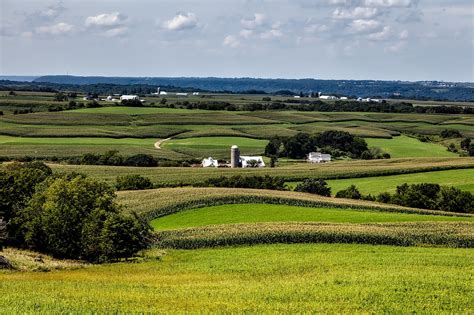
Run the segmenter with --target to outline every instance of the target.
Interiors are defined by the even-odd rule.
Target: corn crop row
[[[155,246],[164,248],[191,249],[206,247],[283,243],[351,243],[381,245],[408,246],[438,246],[460,248],[474,248],[474,223],[453,223],[449,222],[431,223],[395,223],[373,224],[339,224],[317,223],[290,223],[267,223],[245,224],[217,225],[159,232],[155,233]]]

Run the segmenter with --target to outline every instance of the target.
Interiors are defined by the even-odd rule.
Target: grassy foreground
[[[451,217],[427,215],[381,212],[355,210],[351,209],[323,208],[314,208],[280,205],[258,204],[231,204],[225,205],[200,208],[184,211],[159,218],[152,221],[151,224],[155,230],[160,230],[177,229],[217,224],[249,223],[266,222],[286,222],[290,221],[307,222],[361,223],[378,222],[408,222],[431,221],[474,221],[474,217]]]
[[[18,272],[0,272],[0,309],[6,313],[38,312],[42,313],[141,312],[166,313],[195,312],[263,312],[384,313],[409,313],[422,311],[428,313],[468,313],[472,311],[472,262],[474,255],[473,249],[428,248],[329,244],[293,244],[192,250],[170,250],[160,260],[150,259],[138,264],[123,263],[97,266],[75,270],[44,273]]]

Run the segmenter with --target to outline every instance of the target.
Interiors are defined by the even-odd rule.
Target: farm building
[[[263,160],[262,156],[240,156],[241,167],[243,168],[254,167],[258,167],[260,168],[265,167],[265,164]]]
[[[319,97],[320,99],[331,100],[336,100],[339,99],[335,96],[327,95],[320,95]]]
[[[219,167],[218,160],[216,160],[211,157],[210,157],[202,160],[202,167],[216,167],[217,169],[218,165]]]
[[[138,100],[140,99],[138,95],[122,95],[120,98],[121,102],[123,100]]]
[[[312,152],[308,154],[308,162],[313,163],[322,163],[331,161],[331,155],[329,154],[323,154],[320,152]]]

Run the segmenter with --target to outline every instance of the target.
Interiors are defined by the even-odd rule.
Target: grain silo
[[[233,145],[231,148],[231,168],[239,168],[240,166],[240,151],[237,145]]]

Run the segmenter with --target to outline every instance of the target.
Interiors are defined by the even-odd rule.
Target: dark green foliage
[[[469,156],[474,156],[474,144],[470,144],[468,151]]]
[[[355,185],[352,185],[347,188],[347,189],[337,192],[335,197],[338,198],[357,199],[362,199],[362,195],[361,194]]]
[[[121,176],[117,177],[116,181],[116,185],[117,190],[135,190],[152,189],[153,185],[150,179],[139,175],[127,175],[125,176]]]
[[[130,156],[126,158],[124,164],[127,166],[148,167],[158,166],[157,160],[151,155],[147,154],[138,154],[136,155]]]
[[[285,190],[285,180],[277,177],[265,176],[248,176],[244,177],[238,174],[237,176],[213,178],[206,180],[202,186],[211,187],[219,187],[242,188],[266,189],[279,190]]]
[[[471,140],[470,138],[466,138],[462,140],[460,144],[461,148],[462,149],[466,151],[468,151],[471,144]]]
[[[139,154],[127,157],[121,156],[117,150],[111,150],[113,151],[108,151],[103,154],[95,154],[89,153],[85,154],[77,161],[69,161],[72,162],[78,162],[78,164],[87,165],[100,165],[123,166],[129,166],[150,167],[157,166],[158,162],[153,156],[145,154]]]
[[[63,94],[65,93],[59,92],[54,95],[54,101],[63,102],[61,101],[66,101],[68,99],[67,95]]]
[[[356,158],[360,157],[364,151],[368,151],[368,146],[364,139],[356,137],[347,132],[330,130],[316,135],[310,135],[306,133],[299,133],[291,137],[282,138],[282,137],[271,138],[265,149],[265,155],[270,156],[283,156],[293,158],[303,158],[308,154],[320,148],[322,152],[331,154],[335,156],[347,155]]]
[[[474,213],[474,196],[470,192],[462,191],[458,188],[452,187],[441,186],[437,184],[431,184],[427,183],[408,185],[406,183],[397,187],[397,192],[393,195],[386,193],[381,194],[377,197],[377,201],[381,202],[398,204],[404,206],[435,210],[441,210],[450,212],[469,213]]]
[[[462,133],[461,135],[460,131],[456,130],[448,129],[442,130],[440,134],[442,138],[458,138],[462,137]]]
[[[120,214],[118,206],[115,202],[115,194],[112,188],[105,184],[82,176],[78,176],[72,179],[63,177],[47,180],[41,185],[30,201],[27,207],[20,211],[15,219],[26,242],[29,247],[42,252],[48,253],[60,258],[82,258],[92,262],[102,262],[130,256],[146,246],[149,230],[148,226],[135,217],[125,217]]]
[[[134,100],[123,100],[121,101],[121,105],[131,107],[142,107],[144,106],[142,102],[141,101],[137,99],[132,99]]]
[[[306,179],[302,183],[297,185],[295,189],[295,191],[300,192],[304,192],[330,197],[331,195],[331,188],[327,186],[327,182],[321,179]]]
[[[23,163],[15,162],[6,166],[0,173],[0,212],[3,212],[3,217],[6,223],[8,223],[7,230],[9,237],[9,242],[17,243],[17,227],[10,220],[15,217],[16,213],[25,206],[35,191],[35,187],[42,182],[52,174],[52,170],[46,165],[40,162],[31,162]]]

